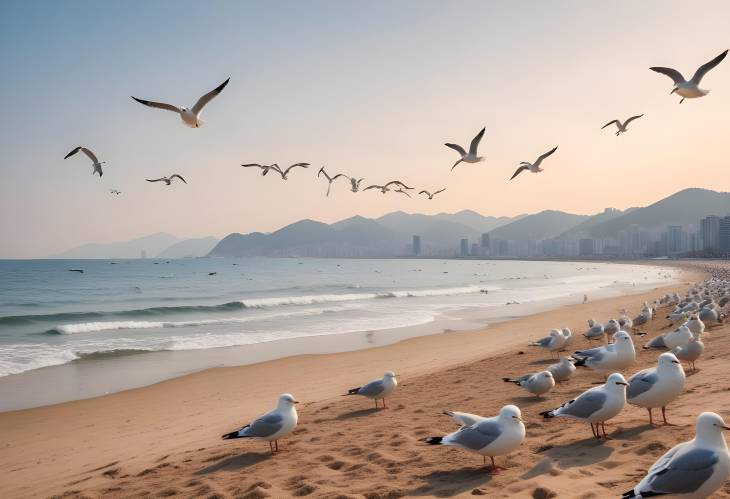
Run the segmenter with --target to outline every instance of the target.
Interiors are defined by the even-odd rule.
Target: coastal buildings
[[[421,244],[421,237],[418,235],[413,235],[412,240],[412,254],[416,256],[420,256],[422,251]]]
[[[701,229],[700,230],[702,242],[702,249],[708,251],[716,251],[720,249],[720,217],[713,215],[709,215],[701,220],[700,225]]]

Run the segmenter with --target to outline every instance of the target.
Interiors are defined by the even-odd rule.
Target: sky
[[[123,2],[4,0],[0,7],[0,89],[4,119],[0,127],[0,258],[40,258],[83,243],[120,241],[163,231],[182,237],[224,236],[232,232],[270,231],[305,217],[330,223],[356,214],[374,218],[392,211],[435,213],[471,209],[486,215],[513,215],[551,209],[591,215],[608,207],[644,206],[689,186],[729,191],[730,57],[707,75],[700,86],[713,90],[709,96],[679,104],[670,79],[647,69],[654,65],[674,67],[689,78],[697,67],[730,47],[730,1],[703,1],[701,9],[686,1],[397,1],[127,1]],[[448,189],[431,201],[370,191],[353,195],[343,182],[326,198],[326,183],[315,174],[323,164],[329,172],[365,177],[366,184],[398,179],[418,189]],[[130,96],[188,106],[230,76],[230,84],[204,111],[202,129],[187,129],[175,114],[134,103]],[[458,156],[444,142],[467,145],[482,126],[487,128],[479,150],[486,161],[449,170]],[[294,171],[288,181],[239,166],[251,162],[289,164],[301,161],[312,163],[311,169]],[[538,175],[525,173],[508,182],[520,161],[530,161],[555,146],[560,146]],[[80,154],[64,161],[64,155],[79,144],[93,149],[106,164],[104,177],[92,176],[90,162]],[[620,138],[600,127],[609,120],[644,113]],[[167,186],[144,179],[180,172],[190,183]]]

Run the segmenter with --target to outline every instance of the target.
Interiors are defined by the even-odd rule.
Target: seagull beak
[[[295,399],[294,401],[293,399],[293,403],[295,404],[299,404],[300,403],[299,401]]]
[[[624,382],[616,382],[617,385],[621,385],[628,386],[628,383]]]
[[[730,430],[730,427],[726,426],[722,426],[722,429],[726,430]]]

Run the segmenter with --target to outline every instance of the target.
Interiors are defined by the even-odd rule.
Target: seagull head
[[[289,408],[300,402],[294,398],[294,396],[288,393],[280,395],[278,402],[278,408]]]
[[[394,379],[397,378],[398,375],[392,371],[386,371],[384,374],[384,378],[390,378]]]
[[[506,405],[500,410],[498,418],[503,420],[508,421],[522,422],[520,409],[514,405]]]
[[[703,412],[698,416],[696,426],[697,440],[706,443],[716,442],[718,437],[721,437],[722,430],[730,430],[730,428],[724,422],[723,418],[718,414],[711,412]],[[724,446],[724,438],[722,443]]]
[[[610,389],[614,389],[617,387],[623,387],[622,390],[625,390],[625,388],[628,384],[623,376],[619,373],[612,373],[608,378],[605,385]]]
[[[659,369],[665,369],[682,370],[681,365],[674,353],[670,352],[666,352],[659,355],[657,363]]]

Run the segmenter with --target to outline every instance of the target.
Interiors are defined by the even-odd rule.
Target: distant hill
[[[592,228],[606,221],[619,217],[635,209],[633,208],[623,211],[613,208],[606,208],[604,211],[590,217],[577,225],[562,233],[559,237],[564,238],[576,237],[589,234]]]
[[[664,229],[669,225],[699,225],[699,220],[710,214],[721,216],[730,215],[730,193],[696,188],[690,188],[678,192],[646,207],[634,209],[620,216],[595,225],[588,230],[589,234],[595,237],[616,237],[620,231],[634,224],[644,229]]]
[[[555,237],[574,227],[590,218],[589,216],[572,214],[559,211],[547,210],[536,214],[526,216],[518,220],[497,228],[489,233],[490,237],[520,242],[525,242],[531,240],[541,240]]]
[[[181,241],[181,239],[166,233],[158,233],[128,241],[111,243],[92,243],[79,246],[55,255],[50,256],[50,258],[69,259],[95,259],[118,258],[139,258],[142,251],[146,252],[147,256],[152,257],[157,255],[161,252],[173,245]]]
[[[380,217],[375,221],[403,237],[404,242],[409,241],[412,235],[420,235],[424,243],[439,246],[447,245],[454,248],[458,245],[459,238],[468,238],[474,241],[481,237],[481,232],[469,226],[457,222],[441,219],[437,216],[432,216],[420,214],[410,214],[398,211]]]
[[[515,217],[495,217],[482,215],[472,210],[463,210],[454,214],[440,213],[434,216],[434,218],[458,223],[472,228],[480,233],[487,233],[499,227],[523,218],[528,215],[519,215]]]
[[[206,256],[218,242],[217,238],[210,236],[209,237],[188,239],[177,242],[164,250],[157,255],[158,258],[177,258],[200,257]]]

